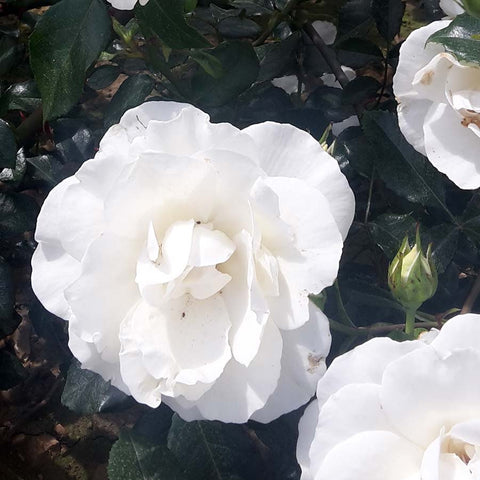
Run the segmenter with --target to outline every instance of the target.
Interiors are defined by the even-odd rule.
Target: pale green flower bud
[[[475,17],[480,18],[480,0],[462,0],[462,4],[466,12],[470,15]]]
[[[425,256],[423,253],[420,240],[419,230],[417,228],[416,241],[413,247],[409,247],[408,236],[404,239],[400,248],[397,254],[389,266],[388,277],[388,283],[391,291],[396,299],[404,306],[406,310],[417,310],[421,304],[434,295],[438,284],[437,272],[431,257],[431,243],[428,247]]]

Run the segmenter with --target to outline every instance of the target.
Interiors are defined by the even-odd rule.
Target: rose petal
[[[181,417],[188,421],[199,419],[211,420],[215,419],[225,422],[244,423],[249,419],[253,412],[261,408],[275,389],[280,373],[280,360],[282,348],[282,339],[276,326],[271,322],[267,322],[261,344],[257,354],[248,367],[243,366],[232,359],[227,365],[222,375],[204,395],[193,405],[181,398],[165,400]]]
[[[259,149],[259,164],[270,177],[286,177],[302,179],[311,186],[320,190],[330,204],[330,211],[336,222],[343,238],[345,238],[352,221],[354,212],[354,199],[352,191],[347,186],[347,180],[341,173],[337,163],[309,134],[290,125],[267,122],[261,124],[249,126],[243,131],[253,138]]]
[[[77,279],[80,274],[81,268],[80,262],[68,254],[59,245],[52,243],[40,243],[34,253],[32,259],[32,272],[31,281],[33,290],[36,296],[41,299],[42,303],[47,310],[61,318],[69,320],[72,314],[71,309],[65,298],[64,293],[65,289]]]
[[[368,431],[354,435],[336,446],[328,452],[320,470],[314,480],[386,480],[420,480],[420,468],[423,451],[415,445],[389,431]]]
[[[468,128],[461,124],[462,120],[450,106],[445,104],[433,104],[428,112],[424,123],[425,149],[430,162],[440,171],[445,174],[459,187],[465,189],[472,189],[480,187],[480,161],[477,154],[477,149],[479,142],[478,136]]]
[[[323,375],[326,369],[325,360],[330,348],[331,336],[329,332],[329,324],[327,318],[320,309],[310,302],[309,308],[310,318],[302,327],[292,330],[281,330],[283,345],[281,365],[281,375],[275,390],[269,398],[266,405],[252,415],[252,419],[264,423],[268,423],[285,412],[293,410],[305,404],[313,395],[319,378]]]
[[[427,446],[443,427],[447,429],[456,424],[474,418],[480,417],[480,383],[470,380],[477,377],[480,366],[480,352],[472,349],[454,350],[449,356],[442,358],[433,346],[425,345],[424,347],[393,361],[386,367],[383,377],[380,397],[386,414],[396,429],[409,439],[419,445]],[[405,408],[406,405],[414,405],[414,408]]]
[[[372,339],[341,356],[334,359],[326,373],[320,380],[317,387],[317,397],[321,406],[330,396],[344,386],[350,383],[373,383],[380,384],[386,367],[394,360],[401,357],[414,350],[424,346],[423,342],[417,341],[396,342],[386,337]]]

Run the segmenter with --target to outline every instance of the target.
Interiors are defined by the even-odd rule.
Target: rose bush
[[[192,106],[173,102],[148,102],[125,113],[120,122],[106,132],[95,158],[84,163],[75,176],[65,179],[48,195],[38,218],[32,280],[34,291],[48,310],[69,321],[69,347],[85,368],[95,371],[140,402],[156,407],[163,400],[186,419],[218,419],[228,422],[243,422],[250,418],[266,422],[305,403],[313,394],[317,379],[323,374],[330,343],[329,324],[323,313],[309,302],[308,294],[319,292],[335,280],[343,242],[353,218],[354,197],[335,160],[327,154],[310,135],[292,126],[267,122],[240,130],[227,123],[211,124],[208,115]]]
[[[398,68],[394,78],[394,92],[399,103],[398,110],[399,124],[403,134],[416,150],[427,156],[430,161],[437,169],[445,174],[459,187],[465,189],[472,189],[480,187],[480,158],[477,153],[480,146],[480,66],[462,64],[452,55],[444,51],[441,45],[434,43],[425,43],[432,34],[448,25],[449,21],[444,20],[432,23],[411,33],[401,48]]]
[[[469,314],[458,316],[447,322],[438,335],[431,331],[424,340],[397,342],[387,338],[375,338],[334,360],[317,386],[317,399],[307,409],[300,422],[297,456],[302,467],[302,479],[371,480],[439,480],[478,479],[480,474],[480,385],[477,380],[480,369],[480,315]]]

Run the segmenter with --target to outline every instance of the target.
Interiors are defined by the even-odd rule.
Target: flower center
[[[214,229],[211,224],[202,224],[191,219],[184,221],[176,221],[165,231],[162,241],[159,242],[152,221],[149,225],[146,244],[137,262],[136,282],[139,287],[142,296],[148,303],[158,306],[170,300],[188,294],[199,300],[208,298],[218,293],[231,279],[230,275],[220,272],[216,267],[229,259],[235,250],[235,245],[223,232]]]

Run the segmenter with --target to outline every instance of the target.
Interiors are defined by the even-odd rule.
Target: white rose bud
[[[172,102],[148,102],[129,111],[105,134],[95,158],[84,163],[77,173],[55,187],[45,201],[37,222],[36,240],[40,243],[32,259],[34,291],[48,310],[69,321],[69,347],[85,368],[95,371],[140,402],[156,408],[163,400],[186,419],[213,419],[240,423],[252,418],[265,423],[308,402],[323,371],[330,344],[329,324],[323,313],[309,302],[308,294],[319,292],[335,280],[343,243],[353,217],[354,197],[335,160],[307,133],[289,125],[267,122],[240,130],[227,123],[211,124],[207,115],[193,106]]]

